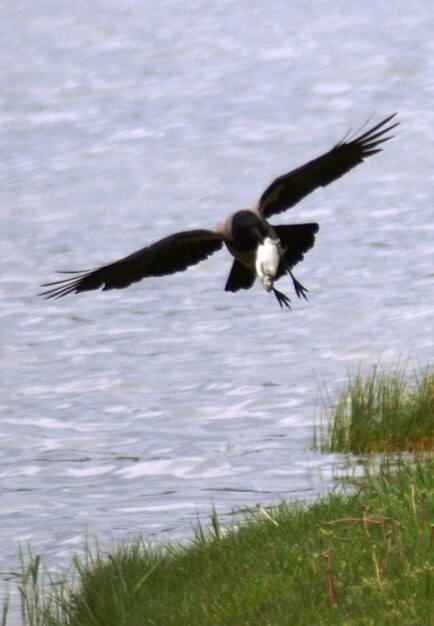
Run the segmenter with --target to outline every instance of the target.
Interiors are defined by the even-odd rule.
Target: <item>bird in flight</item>
[[[306,298],[307,290],[295,277],[291,269],[303,259],[306,252],[313,247],[319,225],[315,223],[283,225],[271,225],[267,219],[292,207],[317,188],[326,186],[348,172],[368,157],[381,151],[380,145],[392,138],[390,131],[396,127],[395,112],[368,130],[344,139],[323,155],[275,179],[266,189],[253,207],[235,211],[213,228],[182,231],[168,236],[121,259],[90,271],[60,272],[70,275],[64,279],[41,285],[47,288],[40,294],[46,298],[59,298],[68,294],[100,289],[107,290],[124,288],[147,277],[159,277],[181,271],[206,259],[225,245],[234,259],[224,291],[234,292],[251,287],[258,277],[265,290],[274,294],[280,306],[290,308],[290,298],[275,288],[274,283],[285,275],[290,275],[297,296]]]

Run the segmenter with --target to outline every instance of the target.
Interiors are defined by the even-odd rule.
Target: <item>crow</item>
[[[253,207],[235,211],[213,228],[188,230],[174,233],[119,260],[89,271],[63,272],[69,276],[61,280],[43,284],[46,289],[40,294],[47,299],[63,297],[68,294],[100,289],[107,290],[124,288],[147,277],[159,277],[181,271],[206,259],[225,245],[234,259],[224,291],[234,292],[250,288],[258,276],[266,291],[274,294],[280,306],[290,308],[290,299],[275,288],[274,283],[286,274],[291,277],[296,294],[299,298],[306,297],[307,290],[293,275],[292,268],[303,259],[306,252],[313,247],[319,227],[316,223],[281,225],[271,225],[267,219],[292,207],[317,188],[326,186],[348,172],[367,158],[381,151],[380,145],[392,138],[389,132],[398,125],[394,113],[369,129],[339,142],[328,152],[291,171],[276,178],[266,189]]]

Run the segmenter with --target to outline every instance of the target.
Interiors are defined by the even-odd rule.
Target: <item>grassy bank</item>
[[[368,452],[387,452],[408,450],[414,452],[434,449],[434,372],[428,368],[408,376],[404,368],[398,367],[389,372],[383,372],[376,367],[366,377],[360,373],[350,380],[347,386],[326,408],[314,433],[313,447],[322,451],[363,453]]]
[[[24,626],[237,626],[337,625],[353,626],[374,625],[425,626],[431,623],[434,610],[434,459],[426,452],[434,446],[434,375],[428,370],[408,379],[401,370],[385,374],[376,369],[368,377],[356,376],[332,406],[315,433],[315,444],[323,450],[382,452],[401,450],[423,451],[416,461],[390,464],[385,456],[375,474],[367,470],[358,492],[351,495],[333,493],[311,504],[284,504],[273,510],[258,509],[241,524],[223,531],[215,514],[209,530],[197,527],[194,540],[188,546],[170,545],[150,548],[141,538],[132,544],[122,545],[109,556],[89,551],[87,562],[76,559],[73,564],[74,580],[50,581],[38,556],[24,564],[20,588]],[[7,623],[6,604],[2,625]]]
[[[403,465],[392,474],[384,470],[377,476],[369,476],[360,492],[349,497],[333,494],[308,506],[283,504],[267,514],[260,510],[239,527],[222,534],[216,517],[208,535],[199,527],[194,541],[188,547],[172,546],[148,549],[140,539],[133,545],[121,547],[109,557],[95,557],[85,564],[76,561],[76,593],[71,596],[65,584],[54,590],[55,597],[38,599],[39,618],[32,624],[82,626],[203,626],[294,625],[363,625],[394,624],[413,626],[430,624],[434,613],[434,465],[432,460],[417,466]],[[34,577],[31,573],[24,591],[35,606]]]

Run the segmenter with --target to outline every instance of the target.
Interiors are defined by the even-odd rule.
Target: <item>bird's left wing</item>
[[[106,290],[124,288],[147,277],[154,277],[168,275],[185,269],[200,262],[221,248],[223,243],[219,234],[209,230],[197,229],[173,234],[157,242],[115,262],[103,266],[94,270],[77,272],[61,272],[72,275],[65,279],[41,285],[50,288],[39,294],[47,298],[59,298],[71,293],[76,293],[102,288]]]
[[[330,151],[300,167],[275,179],[264,192],[259,201],[259,210],[265,218],[282,212],[292,207],[307,195],[314,191],[318,187],[327,185],[339,178],[359,164],[366,158],[382,150],[378,146],[391,138],[387,133],[397,126],[398,122],[390,123],[397,114],[391,115],[367,131],[351,139],[344,140],[335,145]]]

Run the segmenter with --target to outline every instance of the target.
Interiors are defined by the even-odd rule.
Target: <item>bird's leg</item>
[[[291,277],[293,281],[294,288],[298,297],[300,298],[302,297],[307,300],[306,292],[310,291],[302,285],[295,277],[290,269],[288,267],[288,270],[287,270]]]
[[[283,308],[283,306],[285,306],[290,309],[291,308],[290,303],[290,299],[284,294],[276,289],[276,288],[272,287],[272,290],[276,297],[281,308]]]

